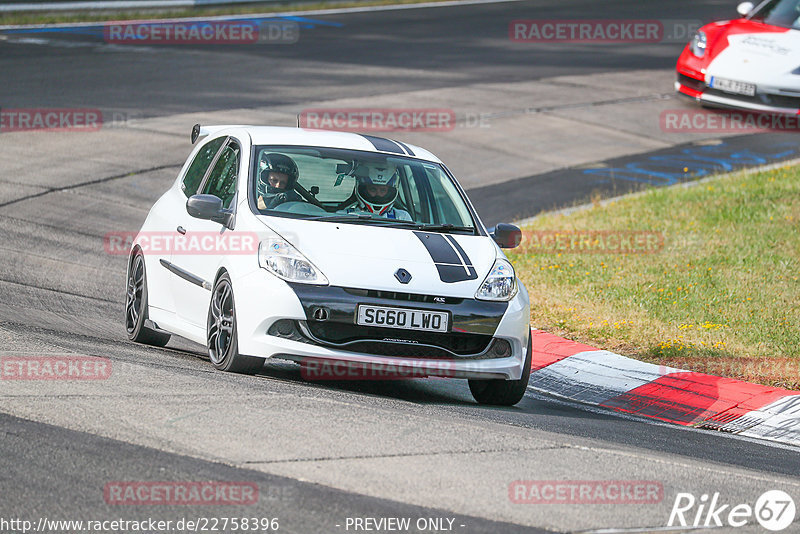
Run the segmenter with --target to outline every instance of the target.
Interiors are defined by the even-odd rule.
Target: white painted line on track
[[[404,4],[322,9],[305,11],[299,10],[293,11],[223,15],[208,17],[197,17],[158,19],[150,19],[115,21],[104,21],[69,23],[60,24],[56,23],[36,25],[0,25],[0,30],[17,29],[79,28],[100,26],[112,23],[123,24],[133,24],[147,22],[180,22],[237,20],[257,18],[264,18],[316,16],[385,11],[421,9],[474,5],[521,2],[526,0],[450,0],[450,1]]]

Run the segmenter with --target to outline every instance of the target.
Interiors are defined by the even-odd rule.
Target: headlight
[[[320,285],[328,285],[328,280],[314,265],[289,243],[282,239],[275,238],[260,241],[258,257],[260,266],[268,270],[277,276],[287,281]]]
[[[480,300],[507,301],[511,300],[516,294],[517,290],[515,273],[512,265],[506,259],[497,259],[494,264],[490,272],[485,279],[476,293],[475,298]]]
[[[701,58],[705,56],[707,45],[707,38],[706,34],[702,31],[698,31],[694,36],[690,44],[690,48],[692,53],[697,57]]]

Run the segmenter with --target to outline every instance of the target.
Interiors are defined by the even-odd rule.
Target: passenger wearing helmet
[[[293,159],[283,154],[275,153],[269,153],[261,158],[259,179],[257,185],[257,205],[259,210],[273,209],[282,203],[294,201],[302,201],[303,199],[294,189],[296,183],[299,176],[298,168]]]
[[[369,165],[361,165],[355,169],[356,186],[355,190],[358,206],[354,206],[347,211],[361,211],[392,219],[412,221],[412,216],[406,211],[392,206],[399,195],[395,185],[397,180],[396,167],[389,164],[371,164]]]

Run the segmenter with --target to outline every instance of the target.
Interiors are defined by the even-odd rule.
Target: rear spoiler
[[[245,126],[243,125],[216,125],[202,126],[198,123],[193,126],[191,132],[191,141],[193,145],[196,142],[198,138],[207,136],[212,134],[218,131],[225,129]]]

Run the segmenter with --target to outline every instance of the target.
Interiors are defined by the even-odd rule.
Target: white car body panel
[[[357,287],[370,280],[370,288],[392,291],[398,290],[399,284],[392,275],[401,266],[412,272],[414,277],[402,290],[412,293],[420,293],[467,298],[473,298],[484,278],[452,284],[443,283],[430,256],[418,237],[411,230],[342,224],[334,224],[300,220],[259,217],[276,232],[295,246],[336,285],[348,287]],[[486,274],[492,266],[496,256],[494,243],[482,236],[469,236],[453,234],[453,238],[464,248],[477,271]],[[385,272],[390,276],[375,276]]]
[[[379,153],[369,140],[356,134],[288,128],[227,126],[203,128],[198,142],[171,188],[155,203],[142,227],[134,247],[149,233],[177,235],[179,225],[185,232],[184,239],[195,233],[257,235],[259,240],[278,236],[291,243],[327,277],[330,286],[398,292],[473,300],[476,292],[498,258],[505,256],[489,235],[476,236],[449,234],[465,252],[478,275],[474,279],[451,283],[442,281],[430,254],[413,230],[408,229],[303,220],[254,214],[247,198],[252,146],[260,145],[343,148]],[[206,345],[206,321],[212,293],[210,289],[223,269],[230,275],[235,302],[239,350],[241,354],[266,358],[278,356],[289,359],[320,358],[358,362],[383,362],[386,357],[319,346],[268,335],[268,328],[279,319],[307,321],[306,311],[293,288],[271,272],[259,266],[257,254],[197,254],[145,252],[148,293],[148,316],[156,327]],[[180,186],[191,161],[207,141],[227,135],[234,137],[242,147],[238,178],[234,229],[227,229],[222,224],[189,216],[185,209],[187,198]],[[521,282],[517,281],[518,291],[508,305],[493,334],[494,338],[508,340],[512,347],[512,356],[505,358],[448,360],[442,376],[517,379],[521,376],[530,332],[528,294]],[[202,285],[192,284],[164,267],[165,261],[204,280]],[[404,145],[417,159],[441,163],[433,154],[419,147]],[[432,361],[404,357],[399,366],[430,369]],[[409,284],[401,284],[393,275],[401,266],[413,274]],[[483,224],[476,218],[476,224],[485,235]],[[414,302],[405,302],[402,306],[413,308]]]
[[[706,83],[710,82],[713,76],[755,84],[759,91],[778,94],[782,93],[800,95],[800,76],[790,73],[800,66],[800,31],[789,30],[783,33],[754,33],[730,35],[728,47],[712,60],[706,72]]]

